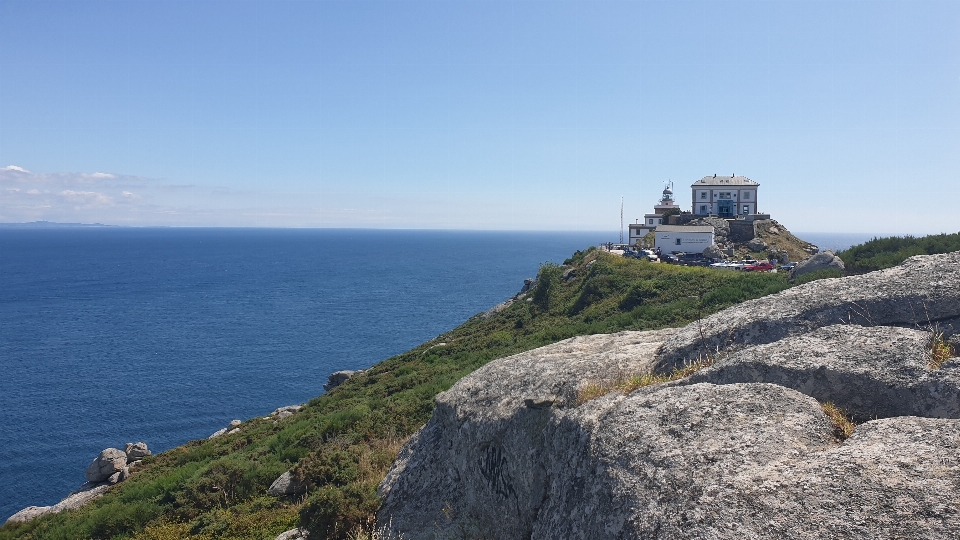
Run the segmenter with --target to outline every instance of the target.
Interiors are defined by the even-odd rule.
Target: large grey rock
[[[130,472],[129,468],[125,466],[120,470],[110,475],[104,482],[111,485],[121,482],[125,480],[130,477]]]
[[[509,307],[516,301],[517,297],[512,297],[496,305],[484,312],[479,315],[481,319],[485,320],[505,310]]]
[[[721,249],[715,244],[713,244],[705,249],[703,252],[703,255],[708,258],[719,259],[723,258],[723,253]]]
[[[760,239],[754,238],[747,242],[746,246],[750,251],[755,252],[760,252],[765,251],[768,247],[767,243]]]
[[[307,531],[303,529],[297,528],[282,533],[275,538],[275,540],[303,540],[307,539],[309,535]]]
[[[330,391],[347,381],[350,378],[362,372],[364,370],[343,370],[332,373],[328,377],[328,382],[323,385],[324,390]]]
[[[937,418],[960,418],[960,364],[946,362],[941,369],[929,369],[931,332],[897,327],[863,327],[856,325],[832,325],[804,335],[789,337],[774,343],[755,346],[727,355],[721,355],[712,366],[673,384],[684,385],[705,382],[720,384],[759,382],[771,383],[797,390],[822,402],[833,402],[861,421],[899,416],[917,416]]]
[[[297,482],[289,470],[275,480],[268,489],[268,494],[275,496],[285,496],[301,494],[306,492],[307,486],[305,483]]]
[[[778,264],[788,264],[790,261],[790,257],[788,252],[784,250],[776,249],[769,250],[770,257],[776,259]]]
[[[305,406],[301,405],[291,405],[287,406],[279,407],[270,414],[273,415],[278,415],[285,412],[294,413],[298,412]]]
[[[845,266],[842,260],[835,255],[833,251],[826,250],[801,261],[791,272],[791,278],[795,278],[804,274],[828,269],[843,271]]]
[[[126,455],[128,464],[143,458],[152,454],[147,445],[147,444],[141,441],[136,443],[127,443],[124,452]]]
[[[58,513],[67,510],[74,510],[101,496],[111,485],[89,482],[83,485],[74,492],[60,502],[55,505],[42,507],[32,506],[25,508],[7,519],[7,523],[25,522],[47,514]]]
[[[536,283],[536,278],[526,278],[522,287],[518,294],[523,294],[531,290],[535,287]],[[568,272],[573,269],[569,269],[564,273],[564,278]]]
[[[291,405],[282,407],[281,407],[273,411],[267,419],[273,418],[275,421],[280,420],[287,418],[300,411],[304,407],[301,405]]]
[[[490,485],[494,492],[516,492],[515,482],[499,483],[498,463],[506,451],[521,456],[515,466],[518,474],[537,475],[538,449],[528,435],[542,430],[553,411],[575,406],[578,392],[587,381],[613,380],[630,373],[649,370],[658,347],[673,330],[651,332],[623,332],[618,334],[581,336],[488,364],[459,382],[449,391],[438,395],[436,411],[429,424],[410,440],[380,487],[384,503],[379,522],[387,523],[392,519],[406,533],[418,526],[427,532],[445,504],[425,510],[440,498],[461,496],[469,498],[456,504],[473,505],[472,493],[467,489],[474,478],[478,487]],[[469,452],[454,460],[472,465],[459,467],[449,458],[462,450]],[[530,498],[523,504],[528,506],[523,519],[529,518],[529,505],[537,502]],[[509,538],[499,532],[490,531],[489,536]],[[529,483],[536,482],[530,475]],[[491,441],[500,441],[491,447]]]
[[[925,326],[942,321],[951,321],[960,316],[960,251],[947,254],[911,257],[900,266],[857,276],[818,280],[771,295],[739,304],[684,327],[665,343],[657,363],[657,370],[663,372],[709,354],[756,344],[771,343],[792,335],[797,335],[842,322],[870,326],[882,325],[912,327]]]
[[[85,472],[85,478],[91,482],[101,482],[105,481],[113,475],[123,470],[127,462],[127,457],[124,451],[114,448],[107,448],[100,453],[87,468]]]
[[[815,399],[782,385],[753,383],[664,385],[643,388],[627,396],[613,393],[577,406],[576,390],[591,381],[620,376],[649,366],[658,341],[669,337],[669,331],[581,337],[490,363],[438,396],[434,416],[403,448],[380,488],[383,505],[377,518],[408,538],[463,537],[524,538],[719,538],[953,538],[960,534],[960,516],[957,512],[960,421],[907,417],[884,419],[861,424],[854,436],[842,444],[833,440],[833,428]],[[826,343],[835,329],[824,329],[807,345],[816,357],[816,339]],[[894,341],[910,350],[913,337],[906,331]]]

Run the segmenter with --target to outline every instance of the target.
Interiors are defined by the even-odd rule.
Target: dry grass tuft
[[[578,406],[597,398],[615,391],[628,394],[639,388],[663,383],[681,379],[690,375],[713,364],[713,358],[702,359],[687,365],[668,374],[644,373],[622,377],[612,380],[589,383],[578,391],[577,402]]]
[[[956,352],[951,345],[946,339],[943,332],[938,328],[934,327],[931,331],[930,347],[931,355],[927,365],[931,369],[940,369],[945,361],[955,356]]]
[[[853,421],[852,416],[847,415],[844,411],[831,402],[826,402],[821,405],[825,414],[834,426],[834,437],[841,442],[850,437],[854,432],[856,425]]]
[[[378,528],[374,526],[370,527],[359,526],[355,529],[348,533],[347,538],[350,540],[403,540],[404,536],[398,533],[396,534],[391,531],[390,523],[388,525]]]

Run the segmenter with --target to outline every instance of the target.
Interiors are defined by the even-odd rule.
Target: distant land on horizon
[[[89,224],[81,223],[62,223],[46,221],[33,221],[35,222],[12,223],[0,222],[0,227],[9,228],[62,228],[85,227],[118,227],[115,225],[109,225],[98,223]]]

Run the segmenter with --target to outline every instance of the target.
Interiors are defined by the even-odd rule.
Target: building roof
[[[743,176],[726,176],[713,175],[705,177],[691,185],[691,187],[706,186],[759,186],[759,184]]]
[[[714,233],[715,231],[713,226],[699,226],[677,225],[658,225],[655,232],[676,232],[699,233]]]

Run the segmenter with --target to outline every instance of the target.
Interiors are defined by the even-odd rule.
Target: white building
[[[644,215],[642,224],[638,219],[636,224],[629,224],[629,245],[636,245],[637,241],[656,229],[663,221],[663,215],[665,211],[674,208],[679,208],[674,202],[672,188],[668,186],[663,190],[661,199],[654,208],[654,213]]]
[[[692,213],[698,215],[712,215],[727,218],[757,214],[757,193],[759,184],[743,176],[720,176],[714,175],[705,177],[692,185]]]
[[[677,253],[681,252],[692,253],[702,253],[705,249],[714,244],[714,226],[690,226],[660,225],[655,230],[655,247],[660,249],[662,253]]]

